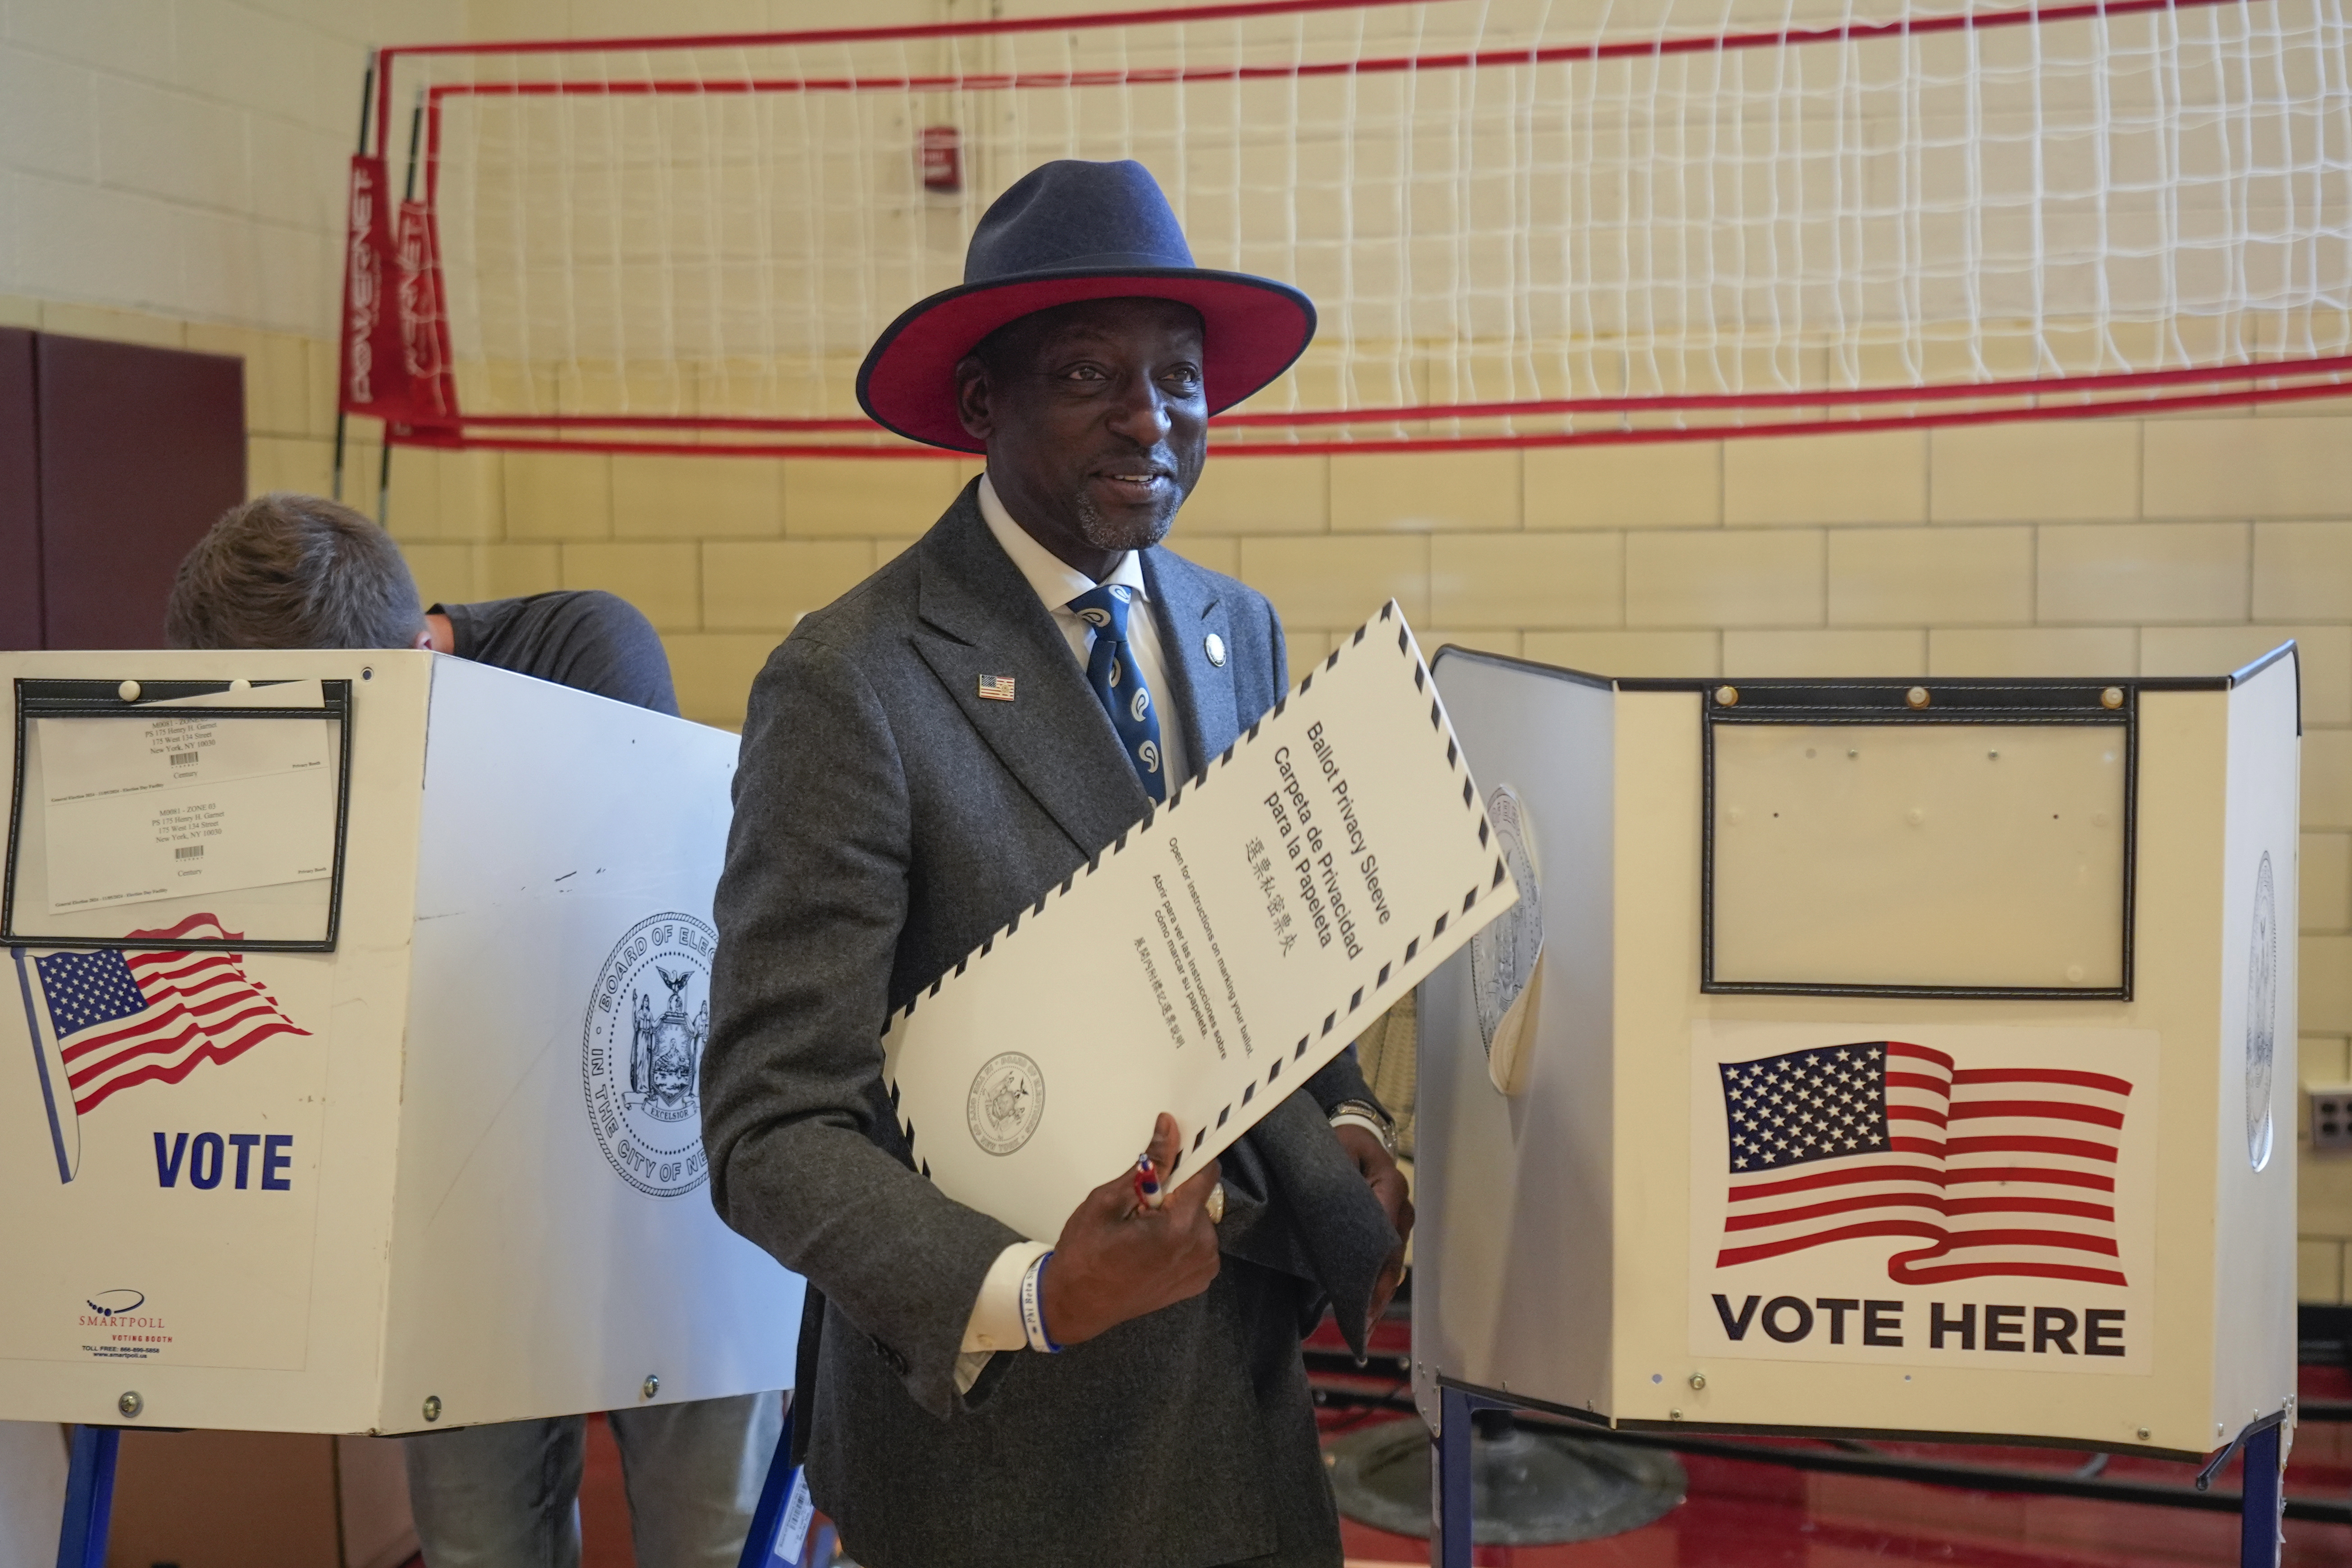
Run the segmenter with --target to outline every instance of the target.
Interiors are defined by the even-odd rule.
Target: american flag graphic
[[[241,955],[215,951],[192,952],[161,949],[49,953],[34,957],[32,967],[75,1113],[85,1115],[115,1092],[144,1082],[179,1082],[204,1061],[226,1062],[276,1034],[309,1034],[286,1017],[274,998],[244,971]],[[197,914],[164,930],[131,932],[133,940],[237,940],[213,915]]]
[[[1016,677],[1010,675],[982,675],[978,677],[978,697],[984,699],[1009,702],[1015,700]]]
[[[1982,1277],[2025,1276],[2124,1286],[2116,1238],[2115,1175],[2130,1082],[2111,1074],[2042,1067],[1958,1070],[1948,1053],[1902,1042],[1876,1041],[1824,1047],[1719,1065],[1727,1125],[1728,1215],[1717,1267],[1727,1267],[1860,1238],[1916,1239],[1928,1245],[1892,1252],[1886,1268],[1896,1283],[1925,1284]]]

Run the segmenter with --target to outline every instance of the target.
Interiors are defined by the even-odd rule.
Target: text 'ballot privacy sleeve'
[[[1087,1192],[1134,1165],[1162,1110],[1177,1118],[1182,1150],[1174,1180],[1202,1167],[1350,1042],[1357,1033],[1518,896],[1416,643],[1392,601],[1205,771],[892,1018],[885,1034],[886,1078],[919,1166],[950,1196],[1038,1239],[1052,1240]]]

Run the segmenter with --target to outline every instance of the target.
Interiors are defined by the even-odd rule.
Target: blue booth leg
[[[795,1414],[794,1402],[787,1403],[779,1437],[739,1563],[739,1568],[770,1568],[790,1502],[794,1469],[791,1460]]]
[[[2282,1427],[2274,1422],[2247,1435],[2243,1443],[2241,1568],[2279,1568],[2283,1544],[2283,1505]]]
[[[1472,1493],[1473,1409],[1487,1403],[1453,1387],[1441,1387],[1441,1432],[1434,1440],[1430,1554],[1432,1568],[1471,1568],[1474,1511]]]
[[[78,1426],[73,1430],[68,1489],[57,1561],[58,1568],[104,1568],[120,1436],[118,1428]]]

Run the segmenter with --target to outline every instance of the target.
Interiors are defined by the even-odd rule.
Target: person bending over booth
[[[1049,1249],[948,1197],[912,1169],[880,1078],[885,1019],[1230,747],[1287,688],[1282,627],[1263,596],[1161,547],[1204,462],[1207,416],[1272,382],[1307,346],[1313,307],[1286,285],[1196,267],[1166,199],[1139,163],[1054,162],[1019,179],[984,214],[971,242],[963,285],[915,305],[881,336],[859,374],[861,402],[881,424],[922,443],[987,455],[985,471],[909,550],[791,632],[752,686],[723,878],[702,1099],[713,1200],[727,1221],[810,1281],[798,1387],[814,1498],[868,1568],[1339,1567],[1341,1542],[1299,1344],[1328,1303],[1359,1343],[1396,1285],[1412,1209],[1386,1144],[1386,1119],[1349,1056],[1337,1059],[1155,1210],[1141,1207],[1124,1172],[1082,1202]],[[1172,1117],[1134,1131],[1165,1171],[1177,1153]]]
[[[677,709],[666,655],[652,625],[627,602],[605,592],[572,591],[419,610],[420,595],[395,543],[369,518],[319,497],[274,492],[229,511],[193,549],[180,566],[165,614],[167,642],[178,648],[427,648],[676,716]],[[427,1568],[576,1568],[581,1552],[577,1500],[584,1454],[585,1417],[575,1416],[460,1428],[406,1439],[411,1503]],[[781,1428],[782,1397],[770,1393],[613,1411],[607,1416],[623,1460],[638,1568],[735,1568]]]

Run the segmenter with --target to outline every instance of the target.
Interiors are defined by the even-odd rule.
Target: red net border
[[[460,96],[628,96],[722,93],[974,89],[1255,79],[1505,67],[1892,38],[2246,4],[2251,0],[2111,0],[1836,26],[1268,66],[1150,68],[1125,72],[562,82],[436,83],[423,93],[410,158],[424,174],[425,199],[391,204],[386,162],[395,68],[407,57],[638,53],[890,41],[1204,22],[1427,4],[1429,0],[1247,0],[1242,4],[863,28],[404,46],[378,52],[373,81],[376,155],[355,158],[345,279],[341,411],[383,419],[386,444],[528,451],[878,458],[966,456],[897,441],[866,420],[630,415],[467,415],[458,408],[437,301],[446,297],[438,253],[437,206],[444,99]],[[1214,423],[1220,432],[1279,431],[1608,415],[1625,423],[1613,429],[1214,441],[1224,455],[1301,455],[1644,444],[2172,413],[2351,395],[2352,356],[2326,356],[2010,381],[1811,391],[1549,400],[1226,414]],[[1748,413],[1791,415],[1758,423],[1684,416]]]

